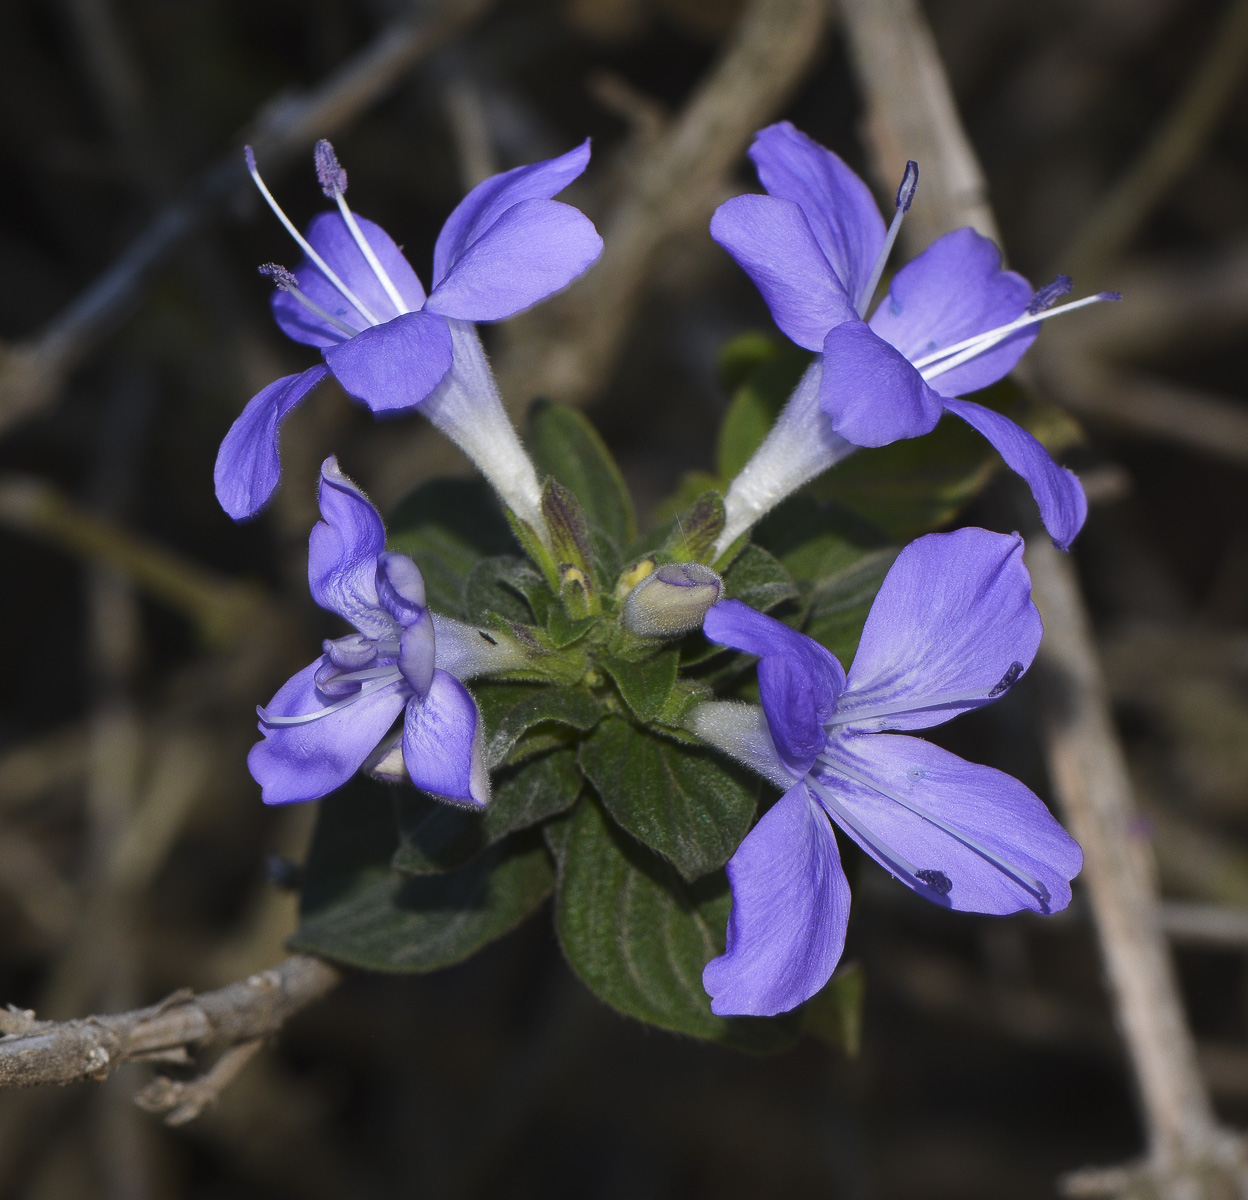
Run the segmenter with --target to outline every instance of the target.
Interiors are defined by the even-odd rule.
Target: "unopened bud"
[[[723,586],[720,575],[699,562],[665,564],[642,580],[633,590],[626,601],[622,616],[622,624],[632,632],[645,637],[675,637],[700,627],[707,610],[722,597]]]

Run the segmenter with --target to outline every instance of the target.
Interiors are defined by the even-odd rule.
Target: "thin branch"
[[[0,348],[0,432],[51,403],[68,373],[134,310],[149,279],[175,249],[247,183],[240,154],[234,151],[199,176],[180,200],[161,210],[118,259],[30,341]],[[321,137],[333,135],[388,92],[413,65],[484,14],[492,0],[440,0],[420,15],[399,20],[308,93],[278,96],[264,108],[242,138],[251,145],[272,174]]]
[[[1167,118],[1159,126],[1136,161],[1125,172],[1059,257],[1061,271],[1092,278],[1130,244],[1158,203],[1199,158],[1215,132],[1217,124],[1235,94],[1248,62],[1248,0],[1230,0],[1200,62]]]
[[[197,995],[179,994],[157,1005],[129,1012],[62,1022],[40,1022],[32,1031],[0,1038],[0,1088],[27,1087],[102,1079],[123,1062],[147,1060],[180,1049],[188,1051],[214,1045],[234,1045],[274,1035],[290,1017],[328,993],[342,979],[337,969],[318,959],[296,954],[275,967],[218,990]]]
[[[1038,658],[1046,750],[1055,791],[1074,834],[1085,852],[1085,881],[1101,941],[1114,1003],[1136,1074],[1149,1141],[1149,1163],[1128,1172],[1132,1185],[1144,1181],[1164,1195],[1198,1195],[1193,1189],[1213,1171],[1236,1172],[1239,1140],[1219,1129],[1199,1071],[1194,1040],[1186,1024],[1168,947],[1160,929],[1155,871],[1146,841],[1139,835],[1124,756],[1116,734],[1086,612],[1072,563],[1040,534],[1028,539],[1028,561],[1046,633]],[[970,223],[987,232],[995,226],[983,203],[983,180],[924,17],[915,0],[842,0],[850,40],[871,115],[867,121],[880,179],[888,181],[889,153],[916,158],[926,177],[944,181],[934,198],[933,223],[917,233],[925,237]]]
[[[674,235],[706,224],[753,132],[776,112],[806,72],[819,47],[827,15],[827,0],[752,0],[720,60],[670,127],[630,162],[616,202],[600,226],[606,247],[598,264],[566,294],[505,326],[506,347],[498,368],[503,393],[516,411],[521,411],[539,394],[577,404],[593,396],[610,372],[662,245]]]
[[[164,1124],[177,1127],[196,1119],[208,1105],[215,1102],[223,1091],[264,1044],[264,1038],[258,1038],[239,1043],[226,1050],[206,1073],[190,1081],[175,1080],[165,1076],[158,1076],[135,1096],[135,1103],[149,1113],[164,1114]]]

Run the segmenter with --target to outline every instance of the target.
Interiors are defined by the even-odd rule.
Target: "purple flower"
[[[1058,466],[1032,435],[993,410],[957,397],[993,384],[1011,370],[1038,334],[1038,323],[1059,312],[1118,296],[1105,293],[1052,309],[1071,284],[1064,276],[1037,294],[1019,274],[1002,269],[998,247],[968,227],[946,234],[895,274],[888,293],[868,321],[864,318],[919,178],[916,164],[909,163],[898,194],[895,216],[888,230],[866,185],[836,156],[785,122],[761,130],[749,151],[768,195],[740,195],[719,206],[710,231],[755,281],[780,328],[796,343],[819,354],[790,407],[777,424],[775,445],[765,445],[726,498],[729,525],[721,542],[725,546],[782,497],[857,447],[876,447],[931,431],[946,410],[977,428],[1030,485],[1048,531],[1066,549],[1086,519],[1086,500],[1076,476]]]
[[[327,141],[316,146],[317,171],[324,193],[338,208],[315,216],[303,238],[278,205],[260,176],[249,148],[246,161],[257,187],[306,256],[293,273],[273,264],[261,268],[279,286],[271,304],[278,324],[291,339],[320,349],[325,363],[271,383],[250,401],[221,444],[215,472],[217,497],[234,519],[250,518],[268,502],[279,479],[278,432],[282,420],[328,373],[379,416],[391,415],[418,407],[473,458],[513,510],[531,523],[539,510],[540,495],[534,471],[503,408],[472,323],[505,319],[562,289],[592,265],[603,244],[588,217],[553,198],[585,170],[590,153],[588,142],[562,156],[496,175],[472,189],[447,220],[435,245],[431,291],[428,296],[400,249],[378,225],[352,213],[345,201],[346,176]]]
[[[458,678],[434,665],[437,657],[454,663],[462,676],[476,664],[466,663],[457,623],[438,620],[439,632],[449,627],[450,654],[441,654],[420,571],[409,557],[385,550],[385,530],[377,511],[331,457],[322,464],[319,500],[323,520],[314,527],[309,540],[309,585],[317,604],[349,621],[357,632],[324,642],[322,656],[291,678],[259,713],[263,739],[252,748],[247,762],[267,804],[316,799],[344,784],[367,761],[390,749],[387,736],[402,713],[401,756],[412,783],[451,802],[481,807],[489,798],[489,782],[482,756],[482,736],[477,705]]]
[[[716,1014],[773,1015],[791,1009],[817,992],[829,978],[843,950],[850,897],[830,820],[900,881],[935,903],[958,910],[1005,915],[1025,908],[1048,914],[1066,907],[1082,858],[1079,848],[1026,786],[997,770],[966,762],[926,741],[885,731],[927,728],[990,702],[1008,691],[1031,663],[1043,632],[1022,558],[1022,539],[971,528],[919,538],[900,554],[873,603],[849,677],[835,657],[815,641],[735,600],[719,602],[707,615],[703,629],[711,640],[760,656],[758,675],[765,723],[752,706],[720,702],[695,709],[694,731],[788,789],[743,841],[727,866],[733,897],[725,954],[709,963],[703,977]]]

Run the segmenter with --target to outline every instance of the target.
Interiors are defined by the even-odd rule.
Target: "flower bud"
[[[721,598],[723,589],[722,580],[716,572],[703,564],[692,562],[663,565],[645,578],[634,588],[626,601],[621,619],[624,627],[636,634],[647,637],[675,637],[700,627],[707,610]]]

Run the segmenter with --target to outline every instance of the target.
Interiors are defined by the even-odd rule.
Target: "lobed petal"
[[[407,314],[367,330],[355,337],[323,351],[327,365],[345,390],[362,401],[376,414],[394,413],[417,406],[434,390],[450,368],[452,361],[451,336],[445,318],[421,311]]]
[[[871,329],[911,361],[1013,321],[1025,313],[1035,293],[1022,275],[1001,268],[1001,254],[995,243],[967,227],[944,235],[895,274],[887,295],[869,320]],[[996,383],[1013,368],[1038,335],[1039,325],[1031,325],[1015,332],[993,348],[932,379],[930,386],[942,396],[959,396]]]
[[[1058,912],[1071,902],[1070,882],[1082,867],[1082,851],[1034,794],[1020,782],[999,770],[968,762],[922,739],[893,734],[847,735],[830,746],[829,757],[865,782],[833,773],[824,780],[837,800],[868,833],[866,838],[839,820],[842,827],[865,851],[908,886],[934,902],[961,911],[1003,915],[1025,909],[1046,913]],[[888,851],[904,856],[919,872],[939,872],[945,879],[935,888],[905,871]],[[892,797],[897,795],[929,816],[918,815]],[[940,828],[931,818],[941,822],[957,833]]]
[[[970,424],[988,439],[1009,467],[1027,482],[1037,503],[1043,524],[1056,544],[1066,551],[1084,524],[1087,514],[1087,499],[1078,477],[1072,472],[1058,465],[1040,442],[1009,418],[971,401],[947,398],[945,408]]]
[[[730,253],[759,289],[779,328],[797,344],[812,350],[821,350],[828,330],[845,321],[857,318],[852,299],[824,255],[801,208],[791,201],[770,196],[738,195],[717,208],[710,225],[711,236]]]
[[[702,627],[708,639],[761,657],[758,669],[761,699],[775,746],[786,767],[799,776],[807,771],[826,740],[823,724],[833,713],[845,682],[845,674],[837,658],[815,641],[737,600],[727,600],[710,607]]]
[[[404,761],[413,782],[419,787],[453,803],[481,808],[489,800],[489,778],[484,765],[480,716],[474,699],[457,679],[442,670],[435,670],[427,695],[422,700],[415,697],[407,704],[402,744]]]
[[[769,195],[796,203],[804,213],[823,254],[851,298],[856,296],[871,274],[883,246],[886,228],[873,197],[865,183],[839,158],[785,121],[759,131],[749,152],[761,180]]]
[[[712,1011],[720,1015],[772,1016],[792,1009],[819,991],[829,979],[843,951],[851,896],[832,827],[801,781],[791,788],[759,821],[726,865],[733,896],[724,954],[708,963],[703,974],[703,986],[712,999]]]
[[[588,140],[561,156],[520,167],[495,175],[473,188],[454,210],[440,232],[434,251],[432,286],[436,289],[469,247],[489,230],[509,208],[527,200],[552,198],[582,174],[590,160],[590,144]]]
[[[450,318],[469,321],[490,321],[505,319],[563,289],[598,259],[604,245],[592,222],[574,207],[549,199],[528,199],[512,205],[456,258],[444,278],[433,288],[425,310]]]
[[[306,232],[307,240],[352,292],[384,323],[399,313],[338,212],[332,211],[315,215]],[[426,295],[417,275],[395,243],[381,227],[357,214],[355,218],[364,236],[411,312],[420,310]],[[277,325],[293,340],[321,348],[337,345],[345,339],[343,333],[317,317],[291,295],[278,290],[270,302]],[[370,328],[370,322],[338,290],[310,259],[304,257],[294,272],[301,290],[322,309],[360,331]]]
[[[280,478],[278,443],[280,426],[285,417],[326,377],[327,368],[318,365],[298,374],[284,377],[270,384],[250,400],[225,436],[219,450],[214,469],[215,492],[221,507],[238,522],[253,517],[269,502]]]
[[[831,329],[824,341],[819,403],[837,435],[860,447],[877,447],[930,432],[938,422],[942,411],[942,397],[924,382],[919,373],[901,353],[877,335],[865,323],[855,320]]]
[[[361,490],[341,470],[334,455],[323,462],[318,499],[322,518],[314,527],[309,538],[308,568],[310,592],[318,605],[345,618],[363,634],[372,638],[394,634],[394,622],[380,606],[377,588],[377,559],[385,547],[385,529],[379,514]]]
[[[1042,635],[1041,619],[1031,597],[1030,577],[1023,562],[1023,538],[967,527],[951,533],[925,535],[903,549],[886,576],[869,613],[836,715],[848,730],[923,729],[990,702],[1015,682],[1033,660]],[[867,715],[882,709],[892,710],[888,715]],[[865,714],[855,721],[855,710]]]
[[[262,789],[262,800],[269,805],[316,799],[338,788],[352,777],[389,730],[403,708],[408,691],[400,679],[326,716],[300,725],[270,727],[260,723],[263,740],[255,744],[248,755],[249,770]],[[265,711],[272,716],[298,716],[320,711],[326,706],[315,686],[315,676],[325,660],[319,659],[290,679],[276,694]]]

